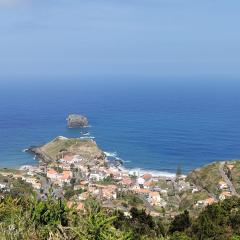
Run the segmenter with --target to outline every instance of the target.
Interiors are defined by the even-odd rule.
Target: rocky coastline
[[[30,154],[35,156],[37,160],[41,163],[47,163],[52,161],[55,159],[53,159],[41,150],[41,146],[30,146],[29,148],[24,151]]]

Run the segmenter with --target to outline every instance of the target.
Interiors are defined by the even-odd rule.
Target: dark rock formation
[[[75,114],[70,114],[67,119],[67,124],[68,128],[73,128],[84,127],[88,126],[88,121],[87,117],[81,115]]]
[[[27,153],[35,155],[37,159],[41,162],[45,162],[45,163],[53,161],[53,158],[52,158],[46,154],[46,153],[41,150],[41,147],[35,146],[33,146],[26,150]]]

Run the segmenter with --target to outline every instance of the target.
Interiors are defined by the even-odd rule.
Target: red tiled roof
[[[146,189],[135,189],[134,191],[138,193],[150,193],[150,190]]]
[[[75,157],[71,154],[66,154],[63,159],[66,161],[70,161]]]
[[[153,178],[152,177],[152,175],[147,173],[142,176],[142,178],[145,180]]]
[[[57,173],[54,169],[50,169],[46,172],[49,174],[57,174]]]

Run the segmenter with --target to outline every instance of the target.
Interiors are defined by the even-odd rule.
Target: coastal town
[[[195,195],[200,194],[204,198],[195,200],[193,204],[193,209],[199,209],[237,194],[230,184],[227,181],[225,177],[218,182],[218,195],[214,195],[206,192],[198,186],[189,181],[187,176],[177,173],[176,176],[154,176],[149,171],[141,174],[138,172],[131,172],[119,166],[115,166],[109,162],[107,156],[100,159],[86,159],[82,156],[78,154],[76,155],[67,151],[63,151],[60,156],[50,163],[40,162],[35,166],[23,166],[18,173],[14,173],[1,171],[0,174],[5,177],[19,179],[31,185],[39,198],[46,198],[49,193],[56,198],[66,198],[68,202],[68,206],[76,205],[79,210],[84,210],[84,201],[90,198],[98,199],[104,207],[122,210],[125,214],[129,214],[130,207],[135,206],[139,206],[145,209],[149,214],[157,216],[168,215],[171,217],[178,213],[182,200],[182,196],[187,195]],[[0,191],[9,191],[11,186],[4,182],[0,182]],[[233,163],[226,166],[231,171],[234,167]],[[92,140],[80,140],[85,141],[96,143]],[[58,140],[62,139],[67,140],[67,138],[59,137]]]
[[[76,205],[78,210],[84,210],[84,202],[90,198],[96,199],[101,203],[103,207],[123,211],[127,216],[131,207],[137,207],[143,209],[148,213],[154,216],[166,216],[173,217],[181,211],[188,209],[194,212],[198,211],[207,206],[233,196],[238,196],[239,188],[239,170],[240,166],[239,161],[219,162],[214,163],[202,168],[194,170],[186,176],[182,174],[181,168],[176,169],[176,174],[170,175],[172,176],[155,174],[150,171],[131,171],[124,168],[119,160],[112,161],[107,154],[102,151],[94,140],[88,136],[77,138],[68,138],[61,136],[54,139],[50,142],[40,147],[32,147],[26,151],[35,155],[39,164],[23,166],[18,170],[11,171],[6,169],[0,169],[0,193],[10,192],[13,185],[11,179],[21,181],[31,186],[36,195],[40,199],[44,199],[50,194],[57,199],[61,198],[66,200],[69,207]],[[84,117],[76,115],[71,115],[67,120],[69,128],[75,127],[79,125],[83,127],[88,125],[88,120]]]

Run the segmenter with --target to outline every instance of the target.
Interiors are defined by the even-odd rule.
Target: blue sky
[[[240,32],[239,28],[240,18],[240,1],[206,0],[197,1],[189,0],[127,0],[115,1],[97,0],[93,1],[85,0],[33,0],[0,0],[0,80],[13,78],[54,77],[65,77],[94,76],[103,77],[114,76],[177,77],[181,78],[195,76],[231,78],[240,78]]]

